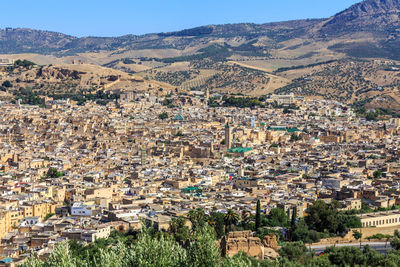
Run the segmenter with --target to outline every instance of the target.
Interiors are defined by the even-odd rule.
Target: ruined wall
[[[280,256],[276,252],[278,245],[275,234],[269,235],[264,238],[263,242],[257,237],[253,237],[251,231],[241,231],[237,232],[232,232],[227,235],[221,239],[220,243],[223,256],[233,256],[240,252],[244,252],[251,256],[261,259],[263,259],[266,255],[269,259]]]

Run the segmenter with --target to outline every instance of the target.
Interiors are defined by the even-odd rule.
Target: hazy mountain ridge
[[[5,29],[0,29],[0,53],[22,53],[26,52],[39,53],[48,53],[55,52],[59,51],[59,49],[77,38],[72,36],[56,32],[37,30],[22,28],[13,29],[11,28],[7,28]]]
[[[203,26],[174,32],[138,35],[128,35],[117,37],[83,37],[79,38],[61,33],[29,29],[0,29],[0,53],[8,54],[17,53],[32,53],[66,55],[72,55],[78,53],[106,51],[124,51],[148,49],[175,49],[182,50],[189,49],[191,54],[204,47],[212,41],[220,44],[227,43],[231,46],[239,46],[250,42],[248,47],[251,51],[253,46],[260,46],[268,50],[284,48],[284,42],[298,38],[305,39],[314,42],[326,42],[344,36],[351,40],[351,42],[338,42],[330,46],[331,50],[358,57],[381,57],[398,59],[399,57],[395,51],[400,45],[399,37],[400,11],[400,0],[365,0],[327,19],[317,19],[299,20],[261,24],[247,23],[216,25]],[[361,39],[359,35],[374,37],[374,41]],[[356,51],[358,45],[362,51]]]
[[[78,38],[60,33],[22,28],[12,29],[0,29],[0,53],[8,54],[17,53],[64,53],[69,54],[73,53],[96,52],[103,50],[109,51],[121,49],[166,49],[170,48],[179,49],[183,49],[194,44],[209,42],[221,38],[225,38],[229,39],[233,38],[242,37],[248,40],[261,37],[266,37],[276,42],[302,36],[307,33],[308,28],[321,20],[296,20],[298,21],[279,22],[263,24],[244,23],[236,24],[214,25],[203,26],[174,32],[151,34],[147,34],[139,36],[133,35],[128,35],[117,37],[84,37]]]

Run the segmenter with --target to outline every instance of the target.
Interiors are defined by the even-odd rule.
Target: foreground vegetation
[[[396,266],[400,259],[400,240],[396,237],[391,243],[394,249],[385,254],[378,253],[367,246],[362,250],[355,247],[329,247],[322,256],[316,256],[315,252],[311,251],[301,242],[285,242],[279,250],[281,257],[274,260],[259,260],[248,256],[244,253],[240,253],[232,257],[222,257],[213,228],[207,224],[191,231],[186,242],[180,242],[176,240],[177,236],[171,233],[161,232],[156,232],[150,228],[144,228],[138,233],[130,231],[124,234],[114,231],[108,239],[99,239],[86,246],[75,241],[60,243],[46,261],[42,261],[35,255],[28,259],[23,266],[27,267],[52,266],[105,266],[138,266],[142,267],[159,266],[232,266],[310,266]]]
[[[173,218],[170,223],[169,231],[156,231],[151,227],[144,227],[139,233],[131,229],[124,233],[115,231],[106,239],[99,239],[88,245],[73,241],[59,244],[49,258],[44,262],[34,255],[26,262],[25,266],[302,266],[329,266],[337,264],[342,254],[347,256],[344,261],[348,266],[354,263],[367,264],[372,261],[379,262],[388,261],[387,257],[400,257],[400,253],[394,251],[384,256],[368,249],[362,251],[357,248],[330,248],[323,257],[317,257],[314,252],[308,250],[305,244],[319,241],[323,237],[333,236],[347,232],[349,228],[360,227],[360,221],[355,215],[338,212],[338,203],[334,201],[329,205],[322,201],[318,201],[307,209],[307,216],[300,220],[296,218],[296,213],[292,212],[290,220],[285,211],[278,208],[272,209],[268,215],[261,213],[261,205],[258,201],[255,216],[244,210],[240,215],[231,210],[226,213],[221,213],[216,210],[207,215],[202,209],[191,210],[186,217]],[[275,233],[281,246],[279,251],[281,258],[274,260],[258,260],[241,253],[231,258],[221,256],[218,240],[230,232],[240,230],[250,230],[261,239],[270,233]],[[286,234],[276,229],[286,229]],[[400,248],[400,242],[397,238],[392,242],[398,242]]]

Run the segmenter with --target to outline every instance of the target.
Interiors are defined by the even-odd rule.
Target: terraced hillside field
[[[400,86],[400,69],[396,62],[392,61],[372,60],[339,60],[326,63],[307,66],[300,68],[293,68],[278,70],[276,74],[292,80],[290,84],[276,90],[275,93],[294,93],[298,95],[309,96],[317,96],[349,103],[361,103],[371,107],[375,106],[386,107],[399,110],[400,106],[399,98],[400,94],[399,90]]]

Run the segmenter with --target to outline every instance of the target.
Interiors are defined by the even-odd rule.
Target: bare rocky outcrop
[[[45,78],[50,79],[48,78],[62,79],[71,78],[76,80],[81,79],[82,75],[87,73],[85,72],[80,72],[80,71],[63,68],[51,66],[49,67],[45,67],[41,69],[38,73],[41,77],[41,78]]]
[[[362,31],[375,32],[373,31],[387,33],[388,29],[399,25],[400,9],[400,0],[366,0],[352,6],[349,8],[337,14],[326,21],[321,29],[321,33],[335,35],[352,32]]]

